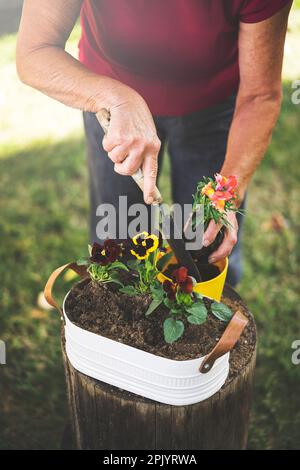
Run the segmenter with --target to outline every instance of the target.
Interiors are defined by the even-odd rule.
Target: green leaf
[[[138,294],[138,293],[134,286],[133,286],[127,285],[129,286],[125,286],[120,289],[119,288],[119,292],[123,293],[130,296],[134,296]]]
[[[132,259],[127,261],[127,265],[130,270],[138,271],[139,265],[140,265],[140,261],[136,259]]]
[[[89,244],[88,247],[88,251],[90,256],[92,256],[92,245]]]
[[[204,316],[203,315],[207,314],[207,310],[204,304],[200,299],[199,301],[195,301],[192,306],[186,309],[187,312],[194,315],[197,314]]]
[[[164,338],[166,342],[170,344],[174,342],[180,338],[183,334],[184,330],[184,325],[182,321],[174,319],[175,318],[167,318],[164,322],[163,326],[164,330]]]
[[[190,322],[188,323],[199,325],[204,323],[207,319],[207,310],[203,302],[199,301],[194,303],[192,307],[186,309],[186,313],[187,312],[191,314],[186,319]]]
[[[176,296],[177,303],[182,305],[186,308],[192,306],[193,302],[193,300],[190,294],[179,291],[177,291]]]
[[[105,282],[112,282],[122,286],[123,288],[124,286],[124,285],[118,278],[118,277],[112,274],[108,280],[108,281]]]
[[[151,252],[149,255],[148,259],[145,261],[148,262],[150,270],[153,267],[155,255],[155,252]]]
[[[150,288],[153,300],[160,300],[162,303],[162,301],[164,297],[164,291],[161,283],[156,283],[152,285],[151,284]]]
[[[174,304],[170,311],[172,314],[177,316],[178,315],[181,313],[182,313],[182,311],[181,307],[176,304]]]
[[[84,257],[83,257],[78,260],[77,261],[77,265],[80,266],[86,266],[90,264],[90,262],[88,258]]]
[[[106,269],[106,267],[99,265],[93,263],[89,265],[88,270],[91,276],[95,281],[104,282],[109,280],[109,275]]]
[[[156,265],[157,269],[162,273],[168,263],[171,259],[173,255],[173,254],[172,250],[170,253],[167,253],[162,256],[158,261]]]
[[[211,310],[215,317],[222,321],[227,322],[232,318],[233,313],[229,307],[223,303],[213,302],[211,305]]]
[[[166,297],[164,300],[164,303],[166,307],[170,310],[172,310],[174,307],[175,306],[175,302]]]
[[[122,269],[126,271],[129,271],[128,267],[123,263],[119,261],[117,261],[113,262],[110,266],[108,266],[109,271],[111,269]]]
[[[159,306],[162,302],[163,299],[159,299],[155,300],[152,300],[152,301],[149,306],[145,314],[147,316],[154,312]]]

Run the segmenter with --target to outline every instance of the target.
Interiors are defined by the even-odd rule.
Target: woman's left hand
[[[209,263],[214,263],[229,256],[237,242],[238,224],[235,212],[229,212],[227,216],[228,221],[230,225],[226,226],[225,235],[223,241],[216,251],[211,254],[209,258]],[[214,241],[218,233],[222,226],[221,224],[217,224],[212,220],[211,220],[206,231],[205,232],[203,238],[203,245],[208,246]]]

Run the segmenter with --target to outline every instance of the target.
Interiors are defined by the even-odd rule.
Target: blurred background
[[[55,267],[78,258],[86,252],[88,208],[87,176],[81,112],[67,108],[20,83],[16,75],[14,60],[16,36],[21,10],[22,0],[0,0],[0,339],[7,343],[7,365],[0,365],[0,449],[59,449],[68,412],[60,348],[60,320],[57,312],[42,309],[36,300],[49,274]],[[293,365],[291,360],[293,340],[300,339],[299,275],[300,247],[297,241],[300,229],[299,183],[300,179],[300,106],[291,103],[293,81],[300,78],[300,0],[296,0],[291,14],[285,52],[283,81],[284,99],[281,116],[270,149],[251,186],[248,202],[244,242],[245,276],[238,290],[254,314],[258,325],[259,345],[254,398],[249,438],[249,449],[285,449],[300,448],[300,366]],[[168,161],[166,157],[160,185],[164,196],[169,200],[168,177]],[[76,56],[80,29],[76,26],[68,43],[68,50]],[[68,283],[66,278],[62,292],[66,290]]]

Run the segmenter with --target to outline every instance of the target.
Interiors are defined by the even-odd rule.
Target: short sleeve
[[[286,6],[290,4],[291,5],[293,0],[245,0],[240,10],[240,21],[247,23],[254,23],[262,21],[271,17],[282,9]]]

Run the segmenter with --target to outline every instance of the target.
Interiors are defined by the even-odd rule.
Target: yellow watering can
[[[194,292],[199,293],[202,295],[218,302],[220,302],[224,287],[227,273],[228,269],[228,257],[213,264],[219,269],[220,272],[217,276],[207,281],[205,281],[195,284],[194,289],[193,287]],[[172,281],[162,272],[157,275],[158,280],[162,283],[166,280]],[[164,268],[165,269],[169,266],[178,263],[174,255],[166,264]],[[170,253],[170,248],[169,250],[165,254]],[[164,256],[163,252],[160,257]]]

